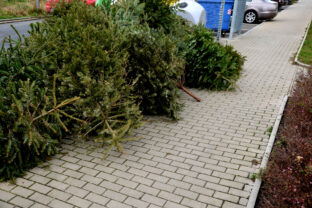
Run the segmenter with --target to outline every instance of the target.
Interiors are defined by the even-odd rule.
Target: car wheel
[[[244,20],[245,22],[251,24],[256,23],[257,21],[257,15],[255,11],[248,11],[245,13]]]

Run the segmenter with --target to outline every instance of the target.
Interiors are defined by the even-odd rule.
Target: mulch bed
[[[282,120],[268,166],[263,177],[263,182],[260,190],[256,207],[259,208],[289,208],[291,207],[306,208],[312,207],[312,70],[304,74],[300,75],[296,83],[295,88],[286,106]]]

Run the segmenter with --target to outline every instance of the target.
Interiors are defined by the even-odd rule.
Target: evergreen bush
[[[176,21],[177,17],[174,12],[175,12],[175,8],[170,6],[170,5],[169,1],[163,0],[140,0],[141,3],[144,3],[145,6],[143,15],[141,15],[141,21],[143,22],[147,22],[150,28],[158,29],[161,28],[167,33],[170,33],[174,28],[177,23]]]
[[[42,78],[46,77],[45,71],[37,63],[38,59],[31,51],[32,46],[21,42],[21,38],[17,41],[8,40],[10,46],[6,51],[2,45],[0,52],[0,147],[0,181],[7,180],[12,180],[17,176],[22,174],[24,170],[29,168],[44,160],[49,156],[55,154],[57,150],[58,139],[62,136],[62,128],[66,128],[63,122],[62,116],[75,118],[63,111],[64,107],[78,100],[79,96],[56,103],[56,75],[52,80],[52,87],[50,91],[46,86],[46,82]]]
[[[0,136],[1,140],[0,153],[1,160],[0,176],[1,180],[11,179],[19,175],[26,169],[46,159],[46,157],[57,152],[56,146],[60,138],[72,133],[78,137],[94,136],[96,141],[109,146],[108,151],[114,146],[123,151],[119,141],[125,140],[123,136],[139,125],[142,115],[133,93],[133,83],[127,83],[126,65],[128,58],[127,50],[121,50],[122,38],[127,38],[121,32],[118,25],[114,24],[101,10],[79,4],[74,4],[67,8],[63,15],[50,17],[48,21],[41,24],[32,25],[29,37],[24,37],[25,42],[11,43],[7,51],[3,46],[0,55],[1,76],[0,105]],[[64,11],[64,9],[56,10],[56,12]]]
[[[163,24],[150,26],[149,18],[145,19],[141,17],[146,15],[149,17],[151,11],[148,9],[153,2],[162,9],[169,12],[165,15],[174,17],[170,7],[161,1],[149,1],[140,4],[139,1],[119,1],[108,9],[103,7],[104,12],[108,14],[114,21],[118,23],[122,32],[127,38],[122,39],[122,50],[126,49],[129,55],[126,69],[128,82],[134,83],[134,89],[133,93],[137,98],[137,102],[140,103],[140,107],[144,114],[165,115],[176,119],[178,117],[177,112],[181,106],[178,102],[178,94],[176,84],[177,80],[179,80],[184,69],[184,61],[178,50],[177,45],[179,41],[166,34],[165,30],[162,26],[169,24],[164,22]],[[169,22],[172,26],[175,22]]]
[[[211,31],[202,26],[194,26],[192,31],[185,41],[187,45],[185,58],[186,62],[185,77],[185,85],[189,87],[200,88],[204,88],[214,90],[224,90],[232,87],[235,82],[239,77],[245,59],[238,52],[233,49],[233,47],[228,45],[224,46],[219,43],[215,42]]]
[[[178,118],[178,111],[181,106],[178,101],[178,90],[176,86],[176,83],[180,78],[184,68],[184,61],[182,57],[180,57],[174,41],[171,40],[169,36],[165,35],[161,30],[154,30],[143,26],[127,34],[129,47],[128,48],[129,57],[127,69],[128,79],[135,82],[134,87],[135,88],[134,93],[139,97],[138,102],[141,103],[141,108],[145,114],[164,115],[174,118]]]
[[[0,180],[12,179],[39,162],[56,153],[58,143],[62,138],[70,135],[79,138],[91,137],[103,145],[108,146],[105,156],[114,147],[123,152],[120,142],[130,140],[123,137],[141,124],[142,112],[146,114],[166,115],[176,119],[181,105],[178,101],[177,83],[184,75],[186,86],[221,90],[229,88],[238,77],[244,60],[231,46],[223,46],[214,42],[212,34],[202,27],[191,27],[174,14],[174,9],[160,0],[128,1],[122,0],[110,6],[104,5],[95,8],[80,2],[58,4],[51,16],[41,23],[32,24],[29,37],[20,38],[15,42],[9,39],[9,49],[0,49]]]
[[[65,12],[63,7],[56,8],[55,14],[44,23],[40,25],[40,29],[31,33],[30,40],[40,45],[45,43],[45,53],[53,53],[53,55],[43,63],[49,74],[56,73],[59,80],[59,95],[60,99],[66,99],[77,95],[82,98],[67,110],[79,118],[87,122],[87,125],[72,125],[72,128],[81,135],[87,136],[90,133],[96,135],[96,141],[106,144],[115,144],[126,133],[139,124],[142,117],[138,105],[135,103],[136,99],[133,95],[133,83],[127,82],[126,78],[127,74],[126,69],[128,57],[129,56],[123,43],[127,38],[121,29],[119,23],[114,21],[100,9],[84,5],[83,3],[75,3],[69,6],[65,7]]]

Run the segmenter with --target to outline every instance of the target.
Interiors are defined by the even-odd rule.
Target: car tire
[[[258,20],[257,13],[255,11],[251,10],[246,12],[245,13],[244,18],[244,22],[246,23],[253,24],[257,22]]]

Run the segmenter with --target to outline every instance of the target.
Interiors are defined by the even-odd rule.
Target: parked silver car
[[[274,18],[277,15],[278,11],[278,3],[268,0],[247,0],[244,18],[244,22],[249,23],[255,23],[259,20],[265,20]]]

